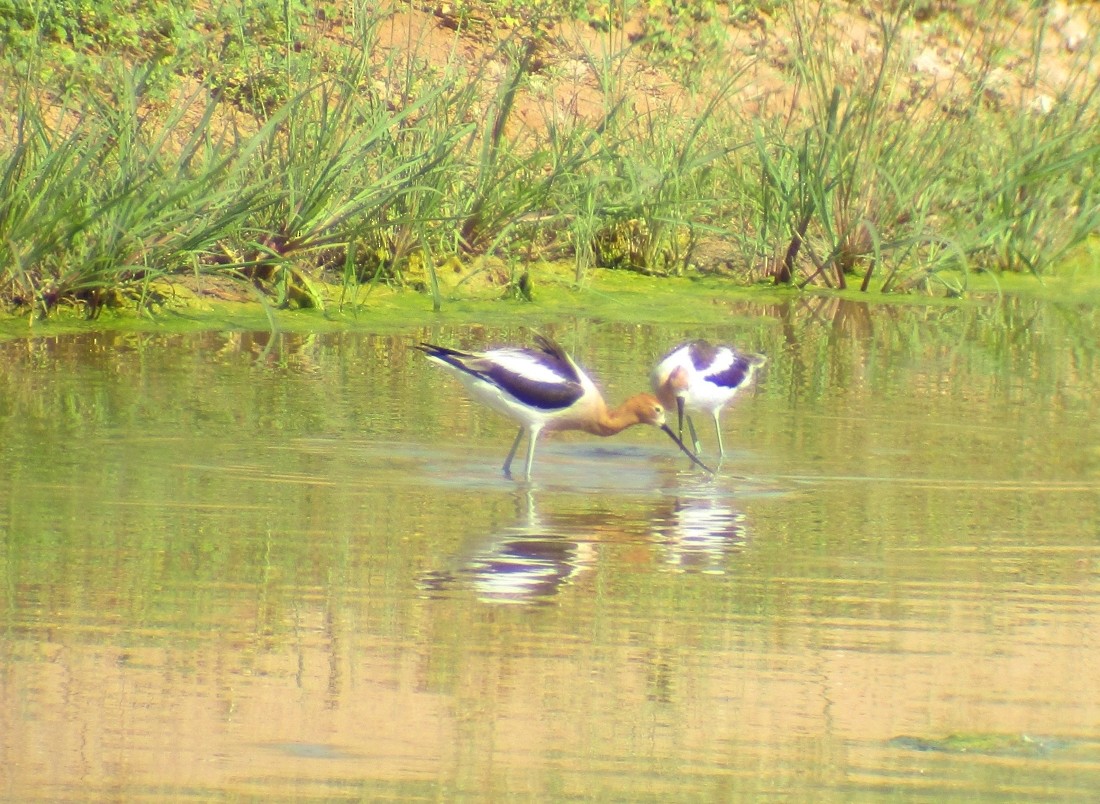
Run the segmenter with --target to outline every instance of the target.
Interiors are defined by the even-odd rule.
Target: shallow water
[[[550,329],[616,400],[644,387],[650,363],[680,338],[702,335],[766,353],[771,360],[756,385],[722,419],[728,454],[716,479],[702,476],[655,430],[637,427],[609,441],[567,433],[541,443],[530,486],[499,475],[515,427],[466,399],[460,385],[410,347],[422,338],[465,347],[526,339],[522,332],[441,328],[399,336],[101,335],[0,342],[0,692],[0,795],[7,799],[186,797],[577,798],[644,800],[775,795],[796,800],[1084,799],[1100,786],[1100,427],[1097,423],[1099,318],[1093,309],[1016,302],[975,306],[882,308],[810,299],[780,307],[731,306],[729,325],[705,330],[579,322]],[[713,461],[714,432],[700,420],[704,457]]]

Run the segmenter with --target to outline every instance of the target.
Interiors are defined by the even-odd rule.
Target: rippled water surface
[[[760,381],[722,419],[728,454],[715,480],[699,474],[657,430],[637,427],[611,440],[562,433],[541,443],[530,486],[500,476],[515,426],[467,400],[460,385],[410,347],[422,338],[467,348],[529,338],[523,331],[444,328],[395,336],[103,335],[0,342],[0,796],[10,800],[65,797],[572,798],[656,800],[774,795],[792,800],[912,799],[1083,800],[1100,788],[1100,423],[1100,320],[1093,310],[1014,302],[976,306],[881,308],[813,299],[778,307],[732,307],[727,327],[632,327],[584,320],[549,328],[616,401],[645,387],[651,362],[681,338],[704,336],[768,354]],[[714,461],[714,432],[700,420],[705,459]]]

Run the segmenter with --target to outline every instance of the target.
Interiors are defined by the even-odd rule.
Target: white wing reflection
[[[710,497],[677,497],[667,512],[654,518],[654,534],[659,552],[665,565],[678,571],[717,574],[723,574],[728,556],[743,549],[749,540],[745,515],[725,505],[724,501]]]
[[[566,518],[560,523],[545,524],[537,514],[532,489],[517,492],[517,507],[521,511],[518,523],[493,534],[462,559],[454,569],[434,572],[421,578],[421,586],[430,593],[461,587],[473,590],[480,601],[496,603],[530,603],[547,602],[595,562],[596,550],[588,531]]]
[[[661,504],[640,516],[601,506],[540,516],[536,509],[533,489],[516,490],[517,523],[476,540],[471,547],[453,558],[449,566],[420,576],[419,585],[430,596],[447,596],[461,591],[472,592],[479,601],[491,603],[547,603],[595,565],[603,545],[645,544],[659,566],[678,572],[724,574],[731,555],[744,549],[749,540],[745,514],[728,506],[729,496],[717,497],[705,490],[664,499]]]

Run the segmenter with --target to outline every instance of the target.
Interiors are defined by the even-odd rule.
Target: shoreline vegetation
[[[843,2],[672,0],[534,0],[374,3],[360,2],[117,0],[0,0],[0,306],[10,318],[95,317],[108,308],[143,313],[226,301],[273,310],[302,308],[355,317],[398,290],[427,311],[482,298],[533,300],[542,290],[646,294],[667,276],[671,287],[738,293],[745,288],[823,288],[869,298],[883,294],[952,297],[1030,277],[1049,283],[1067,259],[1096,264],[1100,214],[1100,11],[1094,3]]]

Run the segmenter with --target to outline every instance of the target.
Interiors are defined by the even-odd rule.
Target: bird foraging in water
[[[708,472],[712,471],[693,455],[665,422],[665,409],[656,397],[648,393],[636,394],[615,408],[609,408],[597,387],[562,348],[549,338],[535,333],[538,348],[503,347],[480,352],[466,352],[426,343],[416,346],[430,359],[451,370],[476,399],[519,423],[519,429],[503,467],[504,476],[511,477],[510,467],[524,433],[529,436],[524,479],[530,480],[536,444],[539,434],[544,431],[579,430],[599,436],[612,436],[636,424],[649,424],[660,428],[697,464]]]
[[[678,410],[679,434],[682,440],[685,410],[709,412],[713,418],[718,442],[719,457],[725,457],[719,421],[720,412],[739,391],[750,383],[756,370],[767,361],[763,355],[743,353],[729,346],[715,346],[702,339],[679,344],[660,360],[651,373],[651,384],[658,399],[670,409],[674,404]],[[700,451],[700,445],[691,417],[686,417],[696,454]]]

